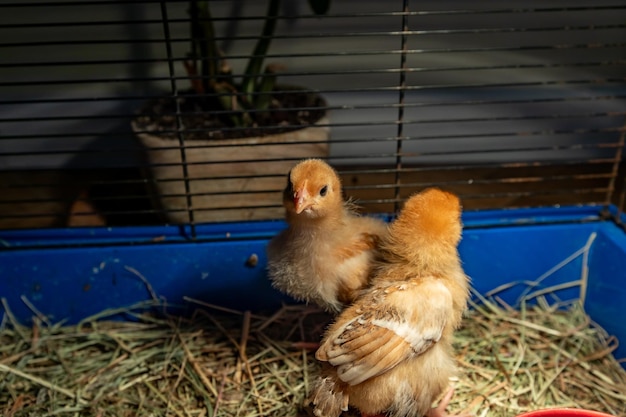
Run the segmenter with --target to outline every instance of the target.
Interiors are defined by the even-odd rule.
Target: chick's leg
[[[426,417],[471,417],[472,414],[467,413],[456,415],[447,415],[446,409],[449,403],[453,396],[454,392],[454,388],[450,387],[450,388],[443,398],[441,400],[439,404],[436,408],[432,408],[427,414]]]

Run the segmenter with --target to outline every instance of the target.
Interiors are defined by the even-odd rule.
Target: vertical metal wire
[[[622,127],[619,139],[617,148],[611,170],[611,174],[607,188],[607,192],[605,198],[605,204],[604,211],[608,214],[608,207],[613,201],[613,197],[615,196],[616,188],[616,181],[618,177],[620,164],[622,160],[623,150],[625,145],[626,127],[626,120]],[[616,220],[620,221],[619,220],[619,211]],[[621,209],[621,202],[619,208],[617,209]]]
[[[186,206],[189,217],[190,232],[192,238],[196,238],[196,230],[190,188],[186,156],[184,136],[183,132],[184,126],[181,116],[180,103],[178,99],[178,91],[175,76],[174,61],[171,44],[171,39],[169,27],[169,21],[166,2],[162,0],[160,3],[167,57],[169,78],[173,98],[175,102],[176,110],[176,119],[177,135],[181,157],[186,200]]]
[[[626,120],[621,131],[618,150],[615,158],[616,160],[613,166],[612,174],[610,179],[609,190],[610,195],[612,196],[619,173],[619,167],[622,160],[623,151],[626,141]],[[626,195],[626,171],[623,175],[623,183],[616,203],[617,207],[617,212],[615,218],[616,223],[622,224],[621,219],[622,215],[624,212],[624,207]],[[610,204],[610,199],[608,204]]]
[[[400,209],[400,190],[402,162],[402,152],[404,128],[404,110],[406,86],[407,55],[408,47],[408,38],[407,34],[409,29],[408,24],[409,0],[403,0],[402,28],[401,43],[400,68],[401,69],[399,73],[400,77],[398,87],[398,115],[397,122],[396,145],[395,176],[395,184],[394,207],[396,212]]]
[[[622,226],[622,228],[626,230],[626,225],[622,221],[622,217],[624,214],[624,208],[626,193],[626,179],[623,180],[622,189],[620,195],[617,202],[617,213],[615,218],[615,222],[620,225]]]

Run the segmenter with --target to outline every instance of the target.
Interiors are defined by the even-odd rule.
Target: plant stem
[[[211,91],[211,85],[220,71],[220,65],[221,55],[215,40],[215,32],[209,7],[208,1],[199,1],[196,6],[192,0],[191,11],[195,6],[197,11],[195,22],[197,26],[197,40],[199,45],[201,61],[201,67],[202,85],[205,92]]]
[[[257,42],[252,55],[245,70],[241,88],[243,93],[247,95],[247,102],[255,102],[251,94],[254,90],[257,84],[257,80],[261,75],[264,60],[272,40],[277,22],[277,16],[280,5],[280,0],[270,0],[269,2],[262,33]]]

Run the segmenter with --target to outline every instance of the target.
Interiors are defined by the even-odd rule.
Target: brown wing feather
[[[419,355],[429,349],[441,336],[451,308],[451,297],[449,291],[439,283],[435,282],[418,285],[413,285],[411,290],[389,290],[378,303],[366,298],[362,305],[354,305],[344,312],[330,329],[316,354],[318,360],[325,361],[336,367],[340,379],[350,385],[355,385],[388,371],[404,361]],[[346,318],[357,311],[368,311],[356,315],[342,322],[342,318]]]
[[[340,379],[350,385],[356,385],[376,376],[380,375],[392,369],[402,362],[415,354],[406,341],[399,337],[394,337],[392,341],[386,344],[384,349],[362,358],[352,363],[344,365],[338,367],[337,372]]]
[[[358,316],[326,340],[315,355],[319,360],[326,361],[337,367],[338,375],[343,382],[354,385],[374,376],[382,374],[411,356],[415,354],[410,344],[391,330],[378,326],[367,320],[363,320],[363,316]]]
[[[328,362],[336,366],[343,365],[349,362],[353,362],[370,355],[388,343],[395,337],[395,333],[382,328],[374,326],[368,326],[370,330],[362,333],[359,337],[354,338],[342,343],[342,340],[336,340],[334,345],[330,347],[327,351]]]

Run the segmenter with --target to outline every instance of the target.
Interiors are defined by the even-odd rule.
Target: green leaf
[[[284,68],[280,65],[274,64],[269,64],[263,74],[260,78],[256,90],[257,94],[254,101],[254,107],[258,110],[265,110],[268,108],[271,101],[272,95],[276,82],[276,73]]]
[[[270,0],[267,11],[262,33],[257,42],[251,57],[245,70],[242,82],[242,91],[246,94],[254,93],[254,88],[257,84],[257,80],[261,73],[264,61],[273,37],[276,25],[277,17],[280,6],[280,0]],[[249,96],[248,100],[252,101]]]
[[[215,32],[209,7],[208,1],[201,1],[196,3],[191,3],[192,17],[192,25],[196,27],[192,30],[197,42],[200,54],[202,82],[205,92],[209,91],[211,85],[214,81],[219,72],[220,58],[220,53],[215,38]]]

